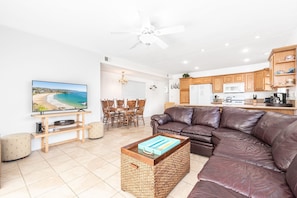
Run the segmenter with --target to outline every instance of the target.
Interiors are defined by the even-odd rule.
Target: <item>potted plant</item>
[[[191,76],[187,73],[184,73],[183,76],[183,78],[187,78]]]

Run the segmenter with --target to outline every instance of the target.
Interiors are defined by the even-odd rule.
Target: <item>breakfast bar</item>
[[[223,106],[229,106],[241,108],[246,109],[262,110],[267,112],[268,111],[276,112],[291,115],[297,115],[297,107],[285,107],[271,106],[267,106],[263,103],[259,103],[256,105],[229,105],[217,104],[199,105],[181,104],[175,105],[178,106],[187,106],[191,107],[204,106],[211,106],[211,107],[215,106],[220,107],[221,110]]]

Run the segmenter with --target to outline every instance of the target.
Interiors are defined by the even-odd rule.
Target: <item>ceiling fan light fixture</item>
[[[139,40],[143,43],[147,45],[150,45],[154,42],[155,38],[152,34],[143,34],[139,36]]]
[[[119,78],[119,84],[120,82],[123,86],[124,85],[128,83],[128,81],[125,77],[124,75],[124,71],[122,71],[122,75],[120,80]]]
[[[140,31],[136,32],[131,32],[130,33],[135,34],[138,35],[138,40],[140,40],[129,49],[131,49],[135,48],[138,44],[143,44],[147,46],[149,46],[153,44],[155,44],[160,47],[160,48],[165,49],[169,46],[160,38],[158,37],[160,36],[182,32],[186,29],[182,25],[169,27],[159,29],[152,25],[150,21],[150,18],[142,12],[139,12],[142,24]],[[126,32],[119,32],[120,33],[124,33]]]

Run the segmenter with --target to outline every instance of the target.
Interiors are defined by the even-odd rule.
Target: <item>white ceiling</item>
[[[198,66],[201,71],[205,70],[246,65],[266,62],[271,49],[294,44],[289,42],[297,28],[297,0],[145,0],[111,0],[107,1],[99,0],[0,0],[0,25],[6,26],[47,38],[52,39],[95,52],[102,56],[115,57],[146,66],[148,70],[157,71],[161,74],[173,74],[200,71],[193,68]],[[110,34],[115,31],[136,31],[141,28],[139,11],[146,13],[150,16],[152,24],[159,28],[180,25],[184,25],[186,32],[159,37],[170,46],[166,49],[162,49],[154,45],[148,46],[140,45],[133,49],[128,49],[137,42],[137,36],[132,34]],[[188,64],[182,64],[184,60],[188,60]],[[248,47],[247,53],[241,51]],[[224,43],[230,43],[227,48]],[[201,49],[206,49],[202,53]],[[248,58],[248,62],[243,61]],[[254,38],[258,35],[259,39]]]

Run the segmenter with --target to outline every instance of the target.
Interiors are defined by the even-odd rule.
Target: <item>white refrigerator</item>
[[[202,84],[200,85],[190,85],[190,104],[193,105],[204,105],[211,104],[212,100],[213,102],[213,98],[212,85],[210,84]]]

